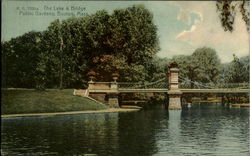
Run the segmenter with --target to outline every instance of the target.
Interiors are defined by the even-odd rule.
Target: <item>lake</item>
[[[249,108],[222,108],[196,107],[180,111],[173,110],[169,111],[165,110],[163,106],[154,108],[137,112],[123,113],[95,114],[84,114],[32,117],[2,118],[1,133],[2,137],[1,142],[1,151],[2,155],[23,155],[27,156],[52,155],[74,155],[95,154],[99,156],[168,156],[198,156],[202,155],[215,156],[250,156],[250,147],[249,136],[250,132],[249,123]]]

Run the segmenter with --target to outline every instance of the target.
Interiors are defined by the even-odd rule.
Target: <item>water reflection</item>
[[[2,133],[2,148],[6,155],[8,154],[10,155],[30,153],[33,155],[37,155],[41,154],[46,155],[50,154],[59,155],[68,155],[88,153],[96,153],[100,154],[104,151],[108,153],[108,152],[118,148],[117,125],[118,120],[118,116],[117,112],[112,114],[104,114],[82,115],[68,115],[64,116],[44,117],[39,118],[35,117],[31,118],[30,117],[3,120]]]
[[[245,108],[237,109],[191,109],[179,111],[167,111],[162,107],[155,109],[145,110],[138,112],[125,113],[68,115],[45,117],[30,117],[2,119],[2,125],[1,132],[2,138],[1,142],[2,154],[7,155],[75,155],[90,153],[104,156],[117,155],[126,156],[130,155],[134,156],[167,155],[207,155],[248,156],[249,154],[249,109]]]
[[[132,155],[138,155],[149,156],[157,152],[159,150],[158,149],[155,143],[157,139],[156,137],[155,139],[155,134],[160,132],[162,127],[162,121],[168,118],[168,114],[167,111],[162,108],[161,109],[153,110],[149,110],[133,113],[129,113],[127,114],[123,113],[119,114],[119,128],[118,126],[119,134],[119,155],[129,156]]]
[[[169,111],[169,120],[165,121],[164,125],[168,125],[163,128],[161,132],[156,135],[157,139],[157,144],[159,151],[154,155],[167,155],[171,152],[171,155],[213,155],[218,156],[222,155],[227,156],[246,156],[250,155],[249,146],[250,148],[249,139],[250,130],[249,127],[249,109],[241,108],[243,109],[194,109],[178,111]]]

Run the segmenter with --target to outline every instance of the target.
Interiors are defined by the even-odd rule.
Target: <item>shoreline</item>
[[[104,113],[108,113],[125,112],[131,112],[138,111],[141,109],[125,108],[108,108],[110,109],[98,110],[93,110],[77,111],[60,112],[43,113],[32,113],[16,114],[11,114],[1,115],[1,118],[16,117],[22,117],[39,116],[46,116],[61,115],[78,114],[93,114]]]

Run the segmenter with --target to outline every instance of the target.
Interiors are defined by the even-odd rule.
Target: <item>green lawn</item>
[[[76,96],[73,95],[73,89],[58,90],[56,89],[48,89],[45,91],[39,91],[32,89],[2,89],[1,108],[1,114],[6,114],[29,113],[38,113],[57,112],[74,111],[93,110],[97,110],[106,109],[109,107],[105,105],[84,97]]]

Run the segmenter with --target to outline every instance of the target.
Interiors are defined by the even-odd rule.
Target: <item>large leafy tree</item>
[[[43,36],[41,42],[41,49],[43,53],[40,57],[41,65],[42,66],[46,65],[46,69],[44,71],[46,76],[45,77],[45,82],[48,87],[62,87],[63,81],[63,65],[64,59],[63,42],[61,24],[59,20],[54,20],[49,26],[47,30],[43,32]],[[40,73],[41,75],[42,73],[42,69]]]
[[[201,48],[199,48],[195,50],[193,54],[189,56],[183,55],[181,55],[173,57],[171,61],[173,61],[177,63],[179,67],[180,71],[180,80],[182,81],[186,81],[183,79],[188,79],[192,81],[193,83],[189,82],[191,81],[186,82],[184,82],[192,86],[193,88],[194,82],[211,83],[211,82],[216,83],[219,73],[221,66],[221,64],[215,50],[211,48],[205,47]]]
[[[153,15],[146,9],[141,4],[136,6],[130,7],[126,9],[119,9],[114,11],[109,20],[110,28],[110,35],[107,41],[110,47],[114,53],[121,53],[127,57],[127,62],[130,64],[134,63],[137,64],[143,64],[148,58],[152,58],[156,53],[159,49],[157,33],[157,28],[153,21]]]
[[[76,88],[83,87],[86,82],[86,78],[84,75],[84,73],[87,67],[87,62],[89,55],[88,42],[86,28],[86,19],[84,18],[72,18],[62,21],[61,32],[62,30],[63,48],[63,52],[64,56],[63,59],[64,79],[64,83],[65,87]]]
[[[243,73],[242,77],[244,78],[242,78],[244,82],[249,82],[250,68],[250,55],[247,56],[243,57],[242,57],[239,59],[242,65],[243,65],[242,68],[242,75]]]
[[[194,80],[206,83],[207,82],[215,82],[217,77],[219,73],[220,65],[220,60],[215,50],[211,48],[205,47],[201,48],[197,48],[191,56],[191,58],[190,67],[195,74],[196,76],[194,79]]]
[[[233,55],[233,59],[230,63],[224,64],[220,74],[220,81],[224,83],[238,83],[249,82],[249,56],[244,56],[246,57],[239,58],[235,55]]]
[[[39,43],[41,39],[42,34],[39,32],[34,32],[32,31],[16,38],[14,38],[7,42],[2,42],[2,55],[3,73],[4,85],[7,87],[22,87],[31,88],[35,87],[35,83],[34,78],[36,75],[36,68],[38,64],[39,60],[39,55],[41,54],[40,45]]]
[[[113,14],[109,15],[104,11],[101,11],[94,15],[99,15],[97,16],[90,16],[87,23],[92,23],[87,25],[87,37],[92,42],[89,45],[90,53],[89,57],[91,60],[89,63],[89,67],[94,69],[98,72],[106,75],[103,80],[106,80],[109,75],[110,78],[111,72],[120,72],[123,81],[140,81],[152,78],[148,75],[152,74],[147,69],[153,67],[148,63],[152,62],[154,56],[159,49],[158,43],[157,30],[156,26],[153,23],[153,16],[144,6],[138,5],[140,6],[135,6],[124,9],[118,9],[113,12]],[[121,68],[116,64],[120,61],[122,65],[123,63],[123,68]],[[107,67],[107,62],[104,61],[109,61],[109,68],[100,67],[104,65]],[[117,60],[109,60],[109,58],[113,57]],[[103,61],[95,61],[99,59],[103,59]]]
[[[240,61],[238,57],[235,55],[233,55],[234,59],[233,60],[229,65],[229,72],[228,77],[229,75],[229,82],[232,82],[237,83],[242,82],[243,78],[243,72],[242,74],[243,70],[242,72],[243,68],[243,64]]]

